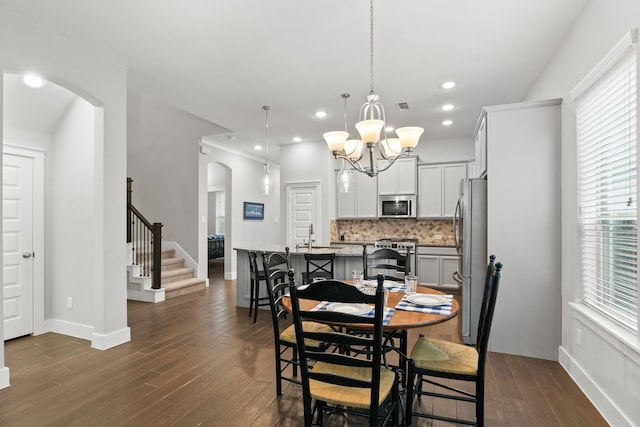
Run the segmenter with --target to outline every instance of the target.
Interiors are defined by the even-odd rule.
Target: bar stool
[[[258,268],[258,253],[255,251],[248,251],[250,270],[250,292],[249,317],[253,316],[253,324],[257,321],[258,308],[262,306],[270,306],[268,295],[260,296],[260,282],[266,283],[265,272]],[[288,270],[290,262],[289,247],[285,247],[285,255],[278,253],[271,253],[268,257],[268,263],[269,273],[278,270]],[[259,256],[262,257],[262,251]]]
[[[302,273],[303,284],[307,284],[312,282],[314,278],[334,279],[334,267],[335,253],[328,253],[326,254],[305,254],[304,257],[306,261],[306,272]]]

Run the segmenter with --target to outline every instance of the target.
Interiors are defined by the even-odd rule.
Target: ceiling
[[[109,0],[0,0],[0,7],[16,13],[117,62],[128,66],[130,89],[144,92],[227,129],[228,133],[212,136],[214,141],[255,156],[254,145],[265,142],[265,117],[262,105],[270,105],[269,122],[270,153],[277,159],[277,145],[292,143],[294,135],[305,141],[322,141],[322,132],[344,129],[342,93],[351,93],[348,105],[349,130],[354,137],[359,108],[369,90],[369,3],[365,0],[325,0],[316,2],[295,0]],[[521,101],[553,55],[587,0],[376,0],[374,6],[374,88],[385,106],[388,123],[396,127],[415,125],[426,128],[421,140],[471,136],[482,106]],[[42,108],[43,128],[55,121],[58,113],[45,114],[70,102],[49,84],[47,89],[63,97],[56,101],[29,103],[36,91],[20,87],[16,78],[14,88],[6,90],[5,106],[18,106],[7,114],[12,122],[20,123],[23,110],[32,120],[34,108]],[[456,80],[457,86],[448,92],[439,86],[446,80]],[[445,103],[454,103],[457,108],[445,113],[438,108]],[[329,113],[323,120],[313,117],[318,109]],[[408,102],[410,110],[400,112],[397,102]],[[446,128],[440,123],[447,117],[454,123]]]

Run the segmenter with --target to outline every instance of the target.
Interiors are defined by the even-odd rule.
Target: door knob
[[[31,253],[33,252],[24,252],[22,256],[24,257],[22,258],[31,258],[33,254]]]

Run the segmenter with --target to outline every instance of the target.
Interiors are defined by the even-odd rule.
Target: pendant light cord
[[[370,94],[373,95],[374,93],[374,13],[373,0],[370,0]]]
[[[268,165],[269,143],[269,131],[268,133],[269,128],[268,113],[271,107],[266,105],[262,107],[265,111],[265,136],[266,142],[265,161],[265,165]]]

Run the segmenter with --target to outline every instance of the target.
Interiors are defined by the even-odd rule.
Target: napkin
[[[404,283],[402,282],[398,282],[388,280],[384,282],[384,288],[389,290],[391,292],[405,292],[406,287]],[[373,287],[377,287],[377,280],[368,280],[363,282],[363,283]]]
[[[442,305],[430,307],[415,304],[407,300],[406,294],[398,303],[395,308],[400,310],[442,315],[450,315],[452,311],[452,307],[453,295],[443,295],[448,301],[448,303]]]
[[[394,308],[385,307],[384,312],[383,325],[388,325],[392,317],[395,312]],[[333,302],[326,301],[322,301],[314,307],[311,311],[326,311],[328,306]],[[369,318],[373,318],[374,314],[373,306],[370,311],[366,314],[360,315],[360,316]]]

